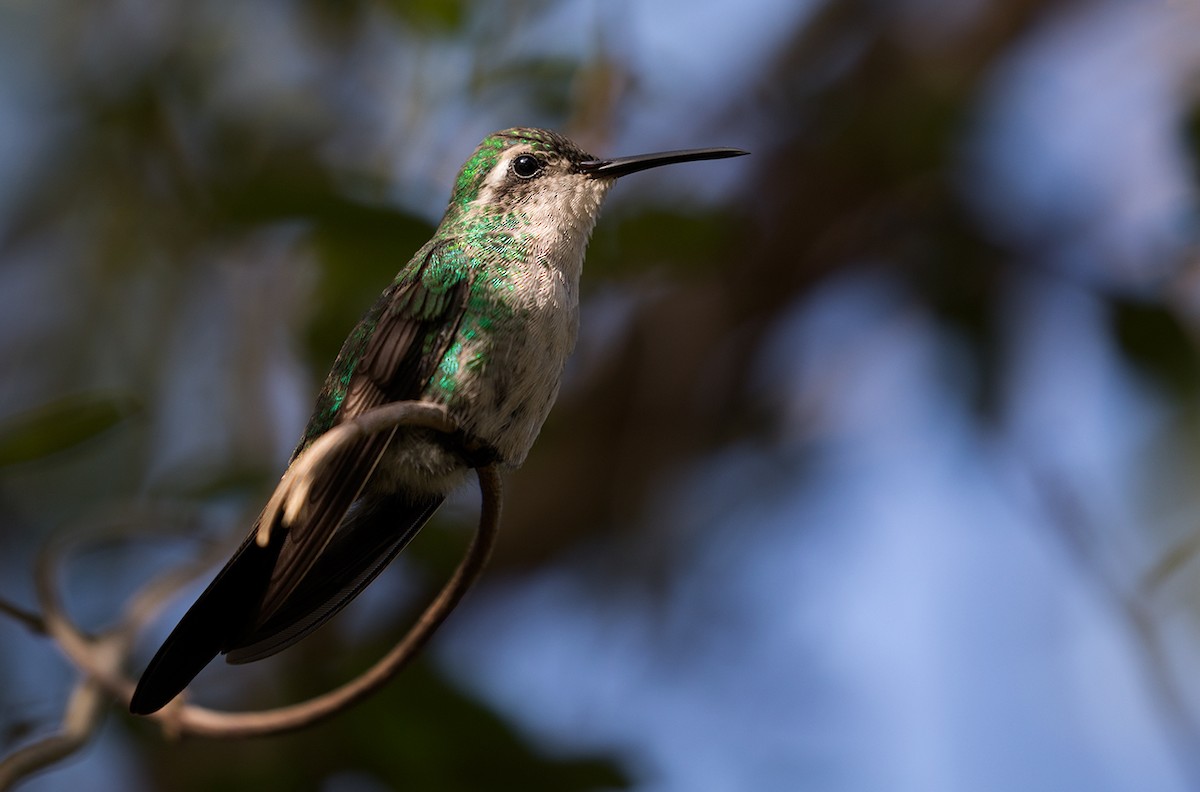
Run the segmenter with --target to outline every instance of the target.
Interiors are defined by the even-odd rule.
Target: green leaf
[[[452,33],[462,28],[465,17],[464,3],[459,0],[408,0],[408,2],[393,2],[389,4],[394,12],[413,28],[437,33]]]
[[[26,463],[58,453],[79,445],[107,431],[140,409],[135,401],[128,396],[100,393],[83,393],[45,404],[29,412],[11,419],[0,427],[0,466]]]
[[[710,211],[683,213],[656,208],[646,208],[626,215],[607,218],[608,222],[599,225],[589,249],[588,271],[618,277],[664,265],[671,267],[672,273],[681,278],[709,277],[714,269],[729,265],[718,252],[730,248],[737,220],[727,213]]]

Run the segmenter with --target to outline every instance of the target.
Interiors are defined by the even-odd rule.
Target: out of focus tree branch
[[[1167,733],[1181,772],[1196,785],[1200,785],[1200,730],[1173,672],[1154,610],[1154,597],[1166,576],[1179,567],[1179,553],[1190,555],[1190,546],[1170,551],[1152,568],[1150,573],[1132,585],[1127,584],[1109,562],[1102,549],[1098,531],[1086,514],[1083,503],[1063,477],[1042,474],[1035,481],[1048,524],[1071,560],[1112,608],[1112,612],[1135,639],[1127,642],[1138,655],[1160,719]]]

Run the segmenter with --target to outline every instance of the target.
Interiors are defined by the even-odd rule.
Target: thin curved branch
[[[301,729],[336,714],[375,692],[399,673],[425,645],[481,574],[489,557],[498,532],[502,501],[500,476],[495,464],[477,469],[483,500],[479,526],[465,555],[449,581],[408,632],[383,658],[357,678],[332,691],[299,704],[260,712],[228,713],[190,705],[170,706],[151,717],[162,722],[172,734],[228,739],[274,734]]]
[[[40,615],[35,612],[27,610],[0,597],[0,613],[5,615],[22,624],[32,632],[44,635],[46,631],[44,621]]]
[[[21,780],[59,763],[85,746],[98,727],[113,696],[113,687],[121,684],[121,667],[126,661],[136,632],[157,610],[173,590],[188,582],[181,569],[173,570],[151,581],[133,596],[119,625],[96,638],[90,638],[77,629],[66,615],[57,594],[56,575],[68,550],[83,542],[112,539],[112,533],[123,531],[124,519],[117,523],[106,520],[87,529],[66,534],[70,540],[59,539],[44,546],[37,559],[35,571],[39,603],[51,617],[0,601],[0,611],[26,624],[32,631],[49,637],[73,662],[78,656],[84,663],[75,663],[84,672],[71,690],[59,729],[55,732],[18,748],[0,759],[0,790],[8,790]],[[185,569],[191,578],[203,571],[210,561],[199,565],[199,561]],[[158,602],[147,601],[151,595],[158,595]]]
[[[1129,644],[1138,655],[1151,699],[1168,737],[1182,773],[1192,780],[1192,788],[1200,789],[1200,726],[1187,707],[1185,691],[1174,673],[1150,599],[1180,559],[1169,557],[1134,586],[1127,586],[1107,561],[1097,540],[1098,532],[1082,507],[1082,501],[1065,478],[1033,469],[1034,483],[1048,519],[1047,524],[1057,535],[1072,560],[1107,601],[1133,637]],[[1185,546],[1181,552],[1191,553]]]
[[[53,549],[52,557],[38,562],[46,566],[49,579],[54,580],[53,570],[59,568],[59,561],[70,547],[85,543],[118,540],[128,541],[134,534],[128,526],[136,522],[152,521],[156,524],[178,525],[182,522],[176,512],[166,514],[164,509],[157,507],[148,513],[136,512],[136,518],[124,510],[89,520],[88,525],[60,533],[60,537],[70,537],[65,541],[60,538],[58,544],[43,546],[43,554],[49,546]],[[206,570],[209,564],[219,559],[215,554],[209,561],[207,552],[193,564],[189,564],[185,570],[176,569],[164,574],[163,578],[145,586],[135,597],[144,600],[154,594],[157,603],[168,599],[170,593]],[[5,615],[22,624],[34,634],[47,635],[47,629],[43,615],[37,611],[24,608],[0,597],[0,615]],[[130,625],[128,617],[121,624],[126,629],[137,629],[157,613],[157,608],[147,608],[143,614]]]
[[[232,739],[294,731],[336,714],[378,690],[403,669],[424,646],[483,572],[498,533],[502,504],[501,477],[495,464],[476,469],[483,501],[476,533],[450,580],[394,648],[362,674],[337,689],[295,705],[260,712],[228,713],[176,702],[152,716],[170,734]],[[86,635],[70,620],[58,594],[56,578],[68,542],[52,542],[40,553],[35,571],[35,582],[42,616],[16,611],[9,614],[42,628],[84,675],[73,694],[71,712],[92,713],[96,696],[104,694],[128,704],[136,684],[122,672],[133,637],[166,593],[177,586],[182,576],[177,569],[150,582],[128,600],[120,625],[97,639]],[[449,434],[459,429],[441,407],[419,402],[398,402],[373,409],[321,436],[288,468],[264,510],[263,524],[286,523],[302,510],[307,492],[337,449],[363,436],[407,426],[418,426]],[[61,759],[86,742],[99,718],[65,717],[63,731],[6,757],[3,764],[14,780]]]
[[[119,627],[108,633],[108,639],[90,637],[77,627],[68,615],[59,595],[57,584],[57,571],[61,566],[61,560],[71,542],[60,540],[49,542],[38,556],[34,572],[34,582],[47,634],[84,676],[118,699],[132,697],[133,683],[123,675],[122,668],[128,648],[128,636]],[[104,651],[112,645],[117,636],[122,636],[125,652]]]
[[[1139,583],[1140,591],[1147,596],[1157,595],[1163,588],[1168,580],[1194,559],[1200,552],[1200,532],[1194,531],[1167,551],[1161,557],[1142,577]]]
[[[9,790],[20,780],[52,766],[65,759],[83,747],[94,732],[110,699],[98,683],[85,679],[77,683],[69,699],[60,730],[56,733],[19,748],[0,760],[0,790]]]
[[[93,639],[84,636],[67,618],[53,589],[53,571],[58,555],[56,545],[53,552],[44,552],[39,556],[35,576],[44,613],[40,620],[45,632],[73,662],[78,657],[86,659],[88,671],[75,685],[69,698],[60,729],[55,733],[25,746],[0,759],[0,791],[9,789],[20,780],[55,764],[81,749],[96,731],[112,693],[111,685],[120,682],[120,669],[129,651],[129,636],[122,633],[110,633],[103,638]]]

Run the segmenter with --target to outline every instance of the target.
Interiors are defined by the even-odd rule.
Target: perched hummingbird
[[[495,461],[514,468],[524,461],[558,393],[565,361],[575,345],[578,325],[578,287],[586,246],[604,198],[619,176],[667,164],[738,156],[747,152],[726,148],[675,151],[614,159],[596,159],[559,134],[536,128],[514,128],[487,136],[459,171],[447,210],[433,238],[416,253],[352,331],[335,360],[292,461],[317,438],[341,422],[388,402],[418,400],[443,405],[461,430],[457,441],[424,429],[402,428],[356,441],[313,488],[307,510],[297,522],[275,527],[265,548],[255,542],[258,525],[181,620],[144,671],[129,706],[134,714],[152,714],[173,699],[220,652],[233,664],[269,657],[306,636],[343,608],[396,556],[473,467]]]

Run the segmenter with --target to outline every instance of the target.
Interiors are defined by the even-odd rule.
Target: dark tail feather
[[[269,546],[263,549],[254,543],[254,531],[184,616],[158,651],[141,677],[131,700],[130,710],[133,714],[148,715],[162,708],[185,688],[197,674],[247,628],[247,622],[256,616],[280,550],[283,531],[275,531]]]
[[[146,668],[131,699],[130,712],[145,716],[158,710],[179,694],[218,653],[226,652],[230,663],[243,663],[261,659],[290,646],[325,623],[354,599],[415,535],[442,503],[442,496],[413,498],[401,494],[359,501],[310,568],[275,612],[262,619],[261,607],[271,582],[287,532],[276,530],[267,549],[254,544],[254,531],[180,621]]]
[[[361,499],[294,590],[290,592],[281,607],[256,626],[251,626],[247,634],[237,636],[227,650],[227,662],[234,664],[253,662],[281,651],[313,632],[349,604],[394,558],[409,542],[443,502],[443,496],[414,497],[402,494]]]

